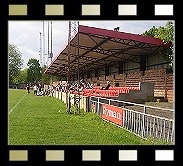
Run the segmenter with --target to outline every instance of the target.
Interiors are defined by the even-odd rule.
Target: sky
[[[39,52],[40,48],[40,31],[42,35],[42,43],[43,45],[43,21],[9,21],[9,33],[8,38],[9,44],[12,44],[17,46],[19,50],[22,54],[22,58],[24,61],[23,68],[21,69],[27,68],[27,63],[30,58],[35,58],[39,60],[40,58]],[[119,31],[122,32],[137,34],[141,34],[147,30],[148,30],[153,27],[153,25],[157,27],[161,26],[165,26],[168,21],[169,20],[151,21],[124,21],[120,20],[108,21],[95,21],[89,20],[91,21],[79,21],[79,24],[82,25],[100,28],[112,30],[116,27],[120,27]],[[64,45],[68,39],[68,37],[69,21],[52,21],[52,25],[53,33],[52,31],[53,49],[53,58],[55,57]],[[44,21],[45,33],[45,52],[47,55],[48,49],[48,21]],[[45,56],[45,61],[47,61],[47,56]],[[42,45],[42,50],[43,50],[43,46]],[[48,62],[49,66],[50,62]]]

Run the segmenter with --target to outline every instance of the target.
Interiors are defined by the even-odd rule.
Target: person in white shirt
[[[34,90],[34,95],[38,96],[37,95],[37,88],[38,88],[36,84],[35,85],[33,88]]]

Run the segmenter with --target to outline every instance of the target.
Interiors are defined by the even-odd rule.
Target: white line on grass
[[[19,102],[10,110],[9,114],[12,112],[21,101],[27,94],[25,94]]]

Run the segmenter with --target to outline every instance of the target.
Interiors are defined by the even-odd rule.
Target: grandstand
[[[167,56],[167,49],[171,47],[171,43],[163,44],[161,39],[154,38],[152,37],[139,35],[104,29],[79,25],[78,31],[73,34],[71,38],[70,45],[71,46],[70,51],[71,58],[70,59],[70,76],[73,81],[77,79],[77,63],[76,63],[78,56],[74,48],[79,48],[80,52],[79,59],[80,78],[94,85],[94,89],[84,91],[80,94],[91,96],[116,97],[120,93],[128,93],[129,90],[139,90],[139,82],[150,82],[154,83],[154,97],[165,98],[170,102],[173,102],[173,75],[170,71],[169,62],[164,59],[161,55]],[[69,49],[67,41],[66,43],[48,67],[45,72],[47,74],[59,76],[67,76],[68,63],[67,59],[68,49]],[[100,86],[105,86],[107,81],[111,81],[111,86],[108,91],[100,90]],[[79,35],[79,45],[75,43]]]

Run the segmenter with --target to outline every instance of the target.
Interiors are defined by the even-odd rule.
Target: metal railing
[[[174,128],[175,128],[173,119],[163,117],[147,113],[148,108],[149,109],[154,110],[170,111],[173,115],[174,110],[173,109],[163,108],[140,104],[124,101],[114,100],[116,99],[110,99],[98,97],[90,97],[89,100],[90,105],[93,104],[95,105],[95,112],[99,114],[102,118],[102,104],[107,104],[116,106],[116,105],[122,108],[123,108],[123,116],[122,127],[126,128],[129,131],[143,138],[149,138],[147,137],[154,138],[159,140],[163,140],[165,141],[174,143],[175,137]],[[127,109],[127,105],[142,107],[143,111],[140,112],[139,110]],[[89,107],[92,108],[92,106]]]
[[[133,132],[142,137],[145,138],[151,137],[156,138],[159,140],[165,140],[168,142],[173,142],[174,138],[174,121],[171,119],[169,119],[157,116],[144,113],[124,108],[123,111],[123,126],[125,127],[132,132]]]

